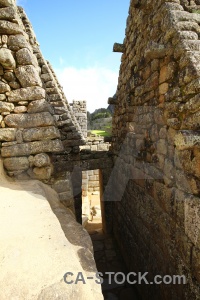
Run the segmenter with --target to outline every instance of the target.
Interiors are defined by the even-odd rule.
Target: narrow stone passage
[[[93,244],[94,252],[94,256],[98,272],[103,273],[103,279],[102,290],[105,300],[138,300],[140,299],[135,288],[126,282],[120,284],[123,280],[122,275],[118,274],[115,281],[114,276],[119,272],[120,272],[126,275],[128,272],[116,242],[113,236],[108,234],[104,234],[102,230],[102,225],[99,219],[94,217],[93,221],[87,223],[86,229],[90,235]],[[115,272],[112,275],[106,274],[106,272]]]

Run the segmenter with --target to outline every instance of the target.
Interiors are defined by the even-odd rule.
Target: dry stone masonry
[[[112,183],[113,215],[113,230],[123,253],[130,271],[143,273],[149,272],[148,279],[152,282],[155,275],[186,275],[187,285],[137,285],[143,299],[199,299],[200,291],[200,156],[199,140],[200,120],[200,42],[199,38],[200,26],[199,1],[168,1],[158,0],[154,1],[132,0],[130,4],[129,15],[127,20],[126,35],[122,46],[115,46],[114,51],[123,51],[116,97],[113,121],[113,135],[112,150],[114,154],[115,170]]]
[[[32,27],[23,9],[16,6],[15,0],[0,0],[0,132],[1,156],[8,175],[18,179],[38,179],[50,185],[58,194],[60,201],[74,212],[78,221],[81,222],[82,198],[92,189],[100,189],[104,231],[114,232],[130,271],[136,272],[149,273],[149,281],[153,281],[154,275],[186,275],[187,285],[138,285],[137,287],[142,299],[200,299],[200,167],[200,50],[200,2],[183,0],[166,1],[162,0],[131,0],[123,44],[115,43],[113,51],[122,53],[121,63],[116,94],[108,100],[115,107],[113,121],[112,143],[105,142],[100,138],[87,137],[87,117],[85,101],[75,101],[70,105],[51,65],[44,59]],[[93,170],[100,170],[98,180]]]

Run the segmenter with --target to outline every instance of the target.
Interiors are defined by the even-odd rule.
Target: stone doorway
[[[91,226],[97,228],[102,228],[102,212],[101,197],[101,193],[102,187],[101,189],[100,171],[101,170],[98,169],[94,170],[82,171],[82,225],[85,227],[90,228]]]

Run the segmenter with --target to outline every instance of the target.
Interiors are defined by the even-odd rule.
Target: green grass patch
[[[109,133],[110,132],[99,130],[91,130],[91,133],[96,135],[104,137],[112,135]]]

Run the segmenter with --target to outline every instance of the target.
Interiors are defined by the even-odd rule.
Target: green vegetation
[[[92,121],[98,119],[106,118],[111,117],[111,116],[110,112],[106,111],[108,112],[100,112],[93,115],[91,115],[91,119]]]
[[[99,136],[105,137],[110,136],[110,133],[106,131],[98,130],[91,130],[91,133]]]
[[[199,9],[197,10],[192,10],[192,13],[196,13],[200,14],[200,10]]]
[[[105,108],[99,108],[101,109],[96,109],[93,113],[87,112],[87,116],[88,120],[90,123],[95,120],[98,119],[111,117],[112,116],[110,112],[110,111]]]

